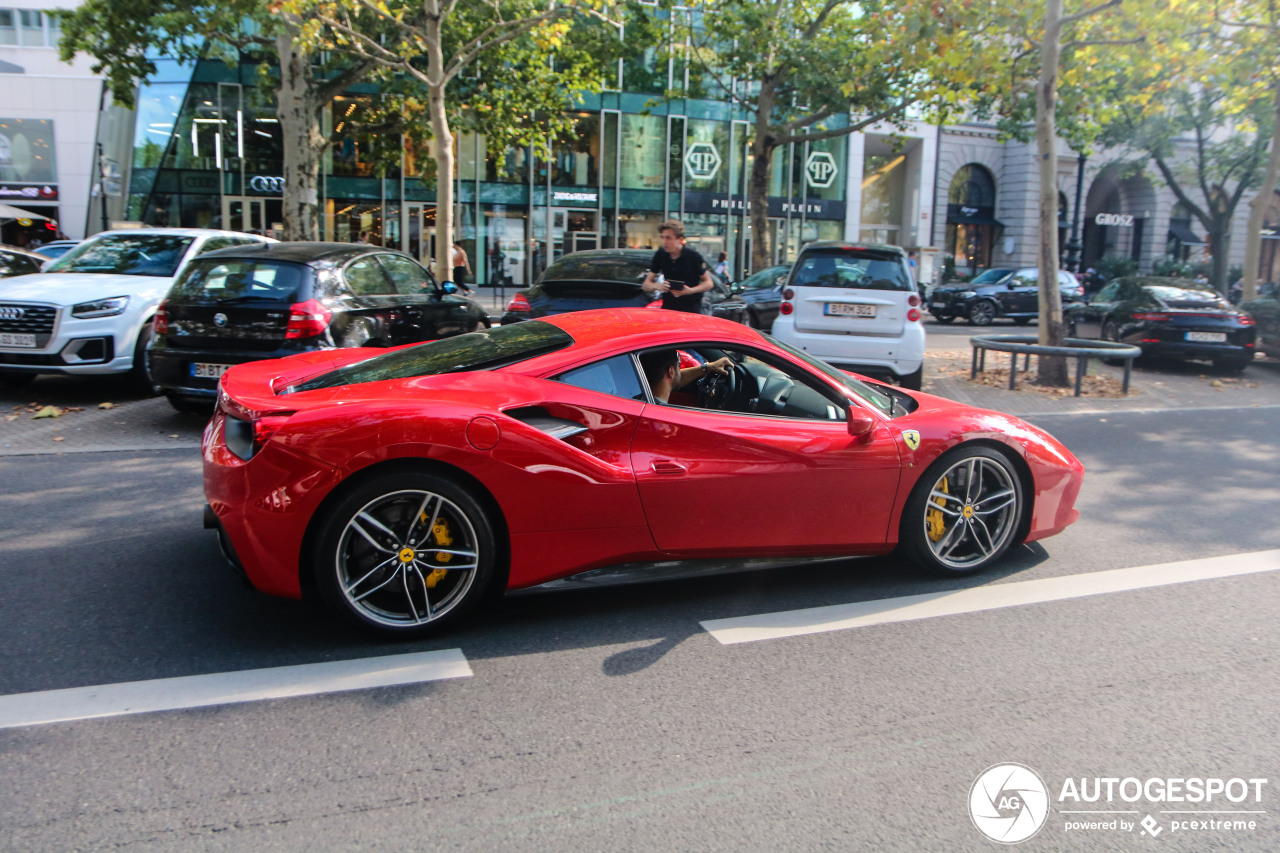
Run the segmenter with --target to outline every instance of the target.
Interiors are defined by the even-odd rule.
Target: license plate
[[[225,371],[233,365],[208,363],[192,363],[191,368],[191,373],[194,378],[211,378],[215,379],[220,378]]]
[[[0,346],[11,347],[35,348],[37,346],[36,341],[36,336],[32,334],[6,333],[0,333]]]
[[[938,308],[942,308],[946,307],[947,303],[939,301],[935,301],[931,303],[931,307]]]
[[[1185,335],[1185,340],[1193,342],[1208,342],[1221,343],[1226,341],[1227,337],[1226,333],[1214,332],[1187,332]]]
[[[878,306],[862,304],[838,303],[826,303],[825,310],[826,314],[832,316],[847,316],[875,318]]]

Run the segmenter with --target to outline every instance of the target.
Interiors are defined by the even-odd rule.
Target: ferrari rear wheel
[[[349,492],[328,514],[314,556],[315,577],[322,596],[339,613],[363,627],[385,635],[416,636],[442,631],[464,619],[484,597],[494,578],[496,547],[491,525],[483,509],[470,493],[446,478],[424,472],[385,474]]]
[[[911,560],[933,572],[953,576],[977,572],[999,559],[1012,544],[1022,516],[1023,499],[1021,482],[1009,459],[997,450],[980,446],[957,448],[934,463],[919,481],[905,507],[900,530],[900,547]]]

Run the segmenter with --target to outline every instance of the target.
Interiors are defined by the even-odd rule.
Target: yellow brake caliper
[[[927,534],[931,541],[940,541],[945,533],[945,516],[939,509],[930,509],[926,511]],[[945,494],[949,494],[947,480],[944,476],[939,485],[939,490]],[[940,497],[931,497],[930,502],[940,507],[945,507],[945,500]]]
[[[438,516],[431,530],[437,546],[446,547],[454,544],[447,521]],[[440,568],[435,568],[424,580],[425,586],[429,589],[434,588],[447,574],[447,570]],[[438,551],[435,556],[438,562],[447,563],[452,559],[452,554]],[[424,513],[421,517],[422,522],[429,522],[428,517]]]

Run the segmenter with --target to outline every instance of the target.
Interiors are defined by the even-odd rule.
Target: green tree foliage
[[[572,132],[577,119],[568,112],[577,93],[601,90],[608,69],[616,76],[616,61],[624,48],[618,29],[597,0],[387,0],[378,3],[337,0],[312,5],[311,0],[286,0],[284,7],[301,14],[305,8],[323,31],[335,33],[333,48],[359,62],[370,62],[402,81],[400,105],[408,123],[433,140],[437,176],[454,176],[454,134],[461,129],[484,133],[491,148],[500,152],[510,145],[529,145],[547,155],[553,141]],[[437,180],[436,269],[451,271],[454,193],[453,180]],[[373,28],[365,20],[370,14],[378,18]]]
[[[116,102],[133,107],[137,85],[156,73],[155,56],[166,56],[187,61],[216,56],[237,63],[243,54],[267,64],[271,70],[284,146],[284,223],[286,239],[315,239],[318,235],[318,179],[320,158],[329,141],[321,134],[320,112],[333,98],[365,76],[374,67],[372,63],[324,53],[324,34],[304,8],[284,9],[267,0],[196,0],[87,0],[79,8],[62,13],[61,57],[66,60],[81,52],[95,58],[94,72],[104,74]]]
[[[698,5],[685,17],[679,45],[688,45],[689,58],[709,82],[710,97],[726,97],[753,117],[749,200],[753,239],[752,267],[759,269],[771,263],[767,223],[767,193],[774,150],[793,142],[816,141],[850,134],[883,122],[901,124],[912,118],[941,113],[964,100],[964,94],[984,71],[969,60],[974,40],[984,39],[985,4],[974,2],[946,3],[923,0],[718,0]],[[848,113],[852,120],[838,127],[831,118]]]

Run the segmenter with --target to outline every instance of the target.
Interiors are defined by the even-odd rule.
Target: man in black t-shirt
[[[685,245],[683,224],[677,220],[666,220],[660,224],[658,230],[663,245],[655,254],[642,286],[646,292],[662,294],[663,308],[692,313],[702,313],[702,294],[713,288],[713,281],[705,261],[699,253]]]

